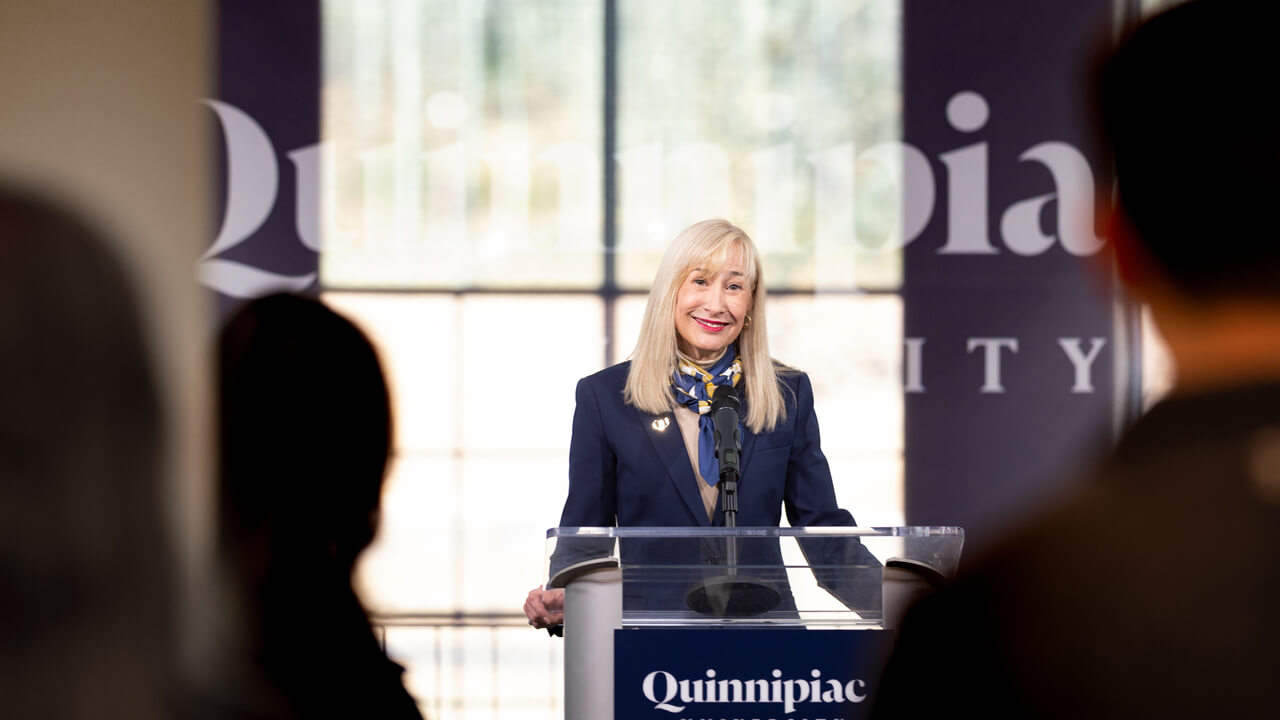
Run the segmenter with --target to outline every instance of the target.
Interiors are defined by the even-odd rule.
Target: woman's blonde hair
[[[752,240],[743,230],[724,220],[712,219],[693,224],[676,236],[661,261],[649,294],[639,338],[633,352],[624,394],[626,402],[646,412],[657,414],[668,412],[671,407],[670,381],[676,369],[678,342],[675,320],[677,295],[688,274],[698,267],[711,275],[717,274],[729,260],[735,248],[740,250],[746,281],[751,290],[751,302],[743,328],[736,342],[743,372],[743,393],[748,402],[748,412],[743,422],[754,433],[772,430],[787,414],[775,365],[768,350],[766,318],[766,290],[758,252]]]

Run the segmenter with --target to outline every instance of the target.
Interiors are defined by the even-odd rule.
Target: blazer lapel
[[[683,437],[672,412],[668,412],[660,416],[655,416],[636,410],[636,417],[643,431],[648,438],[660,463],[665,469],[669,479],[699,525],[705,526],[710,524],[702,499],[696,488],[697,480],[693,473],[691,462],[685,449]]]
[[[744,426],[743,430],[742,447],[739,462],[739,474],[740,480],[747,475],[750,461],[756,442],[757,436]],[[747,414],[747,409],[745,401],[742,408],[743,419]]]

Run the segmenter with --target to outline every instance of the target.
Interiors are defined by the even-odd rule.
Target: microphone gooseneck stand
[[[721,461],[719,482],[725,528],[735,528],[738,509],[737,491],[739,479],[739,452],[737,448],[727,448],[718,453]],[[729,576],[737,574],[738,557],[736,537],[727,537],[726,561]],[[737,418],[735,413],[734,422]]]
[[[725,572],[694,586],[687,595],[686,602],[695,612],[716,617],[748,617],[760,615],[776,607],[781,599],[781,594],[774,583],[764,579],[740,574],[737,538],[731,535],[725,538]],[[711,413],[714,421],[716,454],[719,461],[719,484],[725,528],[736,528],[741,442],[740,416],[741,406],[733,387],[721,387],[714,395]]]

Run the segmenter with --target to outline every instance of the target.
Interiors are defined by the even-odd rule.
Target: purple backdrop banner
[[[321,77],[321,10],[319,0],[290,0],[286,2],[261,2],[257,0],[222,0],[218,5],[218,98],[204,101],[217,118],[215,125],[220,158],[219,203],[222,211],[214,241],[201,262],[200,279],[218,294],[223,310],[237,300],[277,290],[314,291],[318,275],[318,204]]]
[[[906,521],[918,525],[961,525],[967,529],[967,550],[984,545],[1016,517],[1045,498],[1076,466],[1106,446],[1117,397],[1115,325],[1110,282],[1095,260],[1101,245],[1093,216],[1094,189],[1106,169],[1094,144],[1087,89],[1088,66],[1113,17],[1111,0],[969,0],[912,0],[904,4],[904,137],[927,158],[935,180],[935,207],[928,224],[904,254]]]

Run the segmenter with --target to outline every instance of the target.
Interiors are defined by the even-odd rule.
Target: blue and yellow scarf
[[[742,370],[735,346],[731,345],[720,359],[710,369],[705,369],[682,357],[677,359],[677,367],[671,382],[672,392],[677,402],[695,411],[699,415],[698,464],[700,474],[710,486],[715,486],[719,479],[719,462],[715,455],[714,434],[714,422],[710,412],[716,386],[736,386],[741,378]]]

